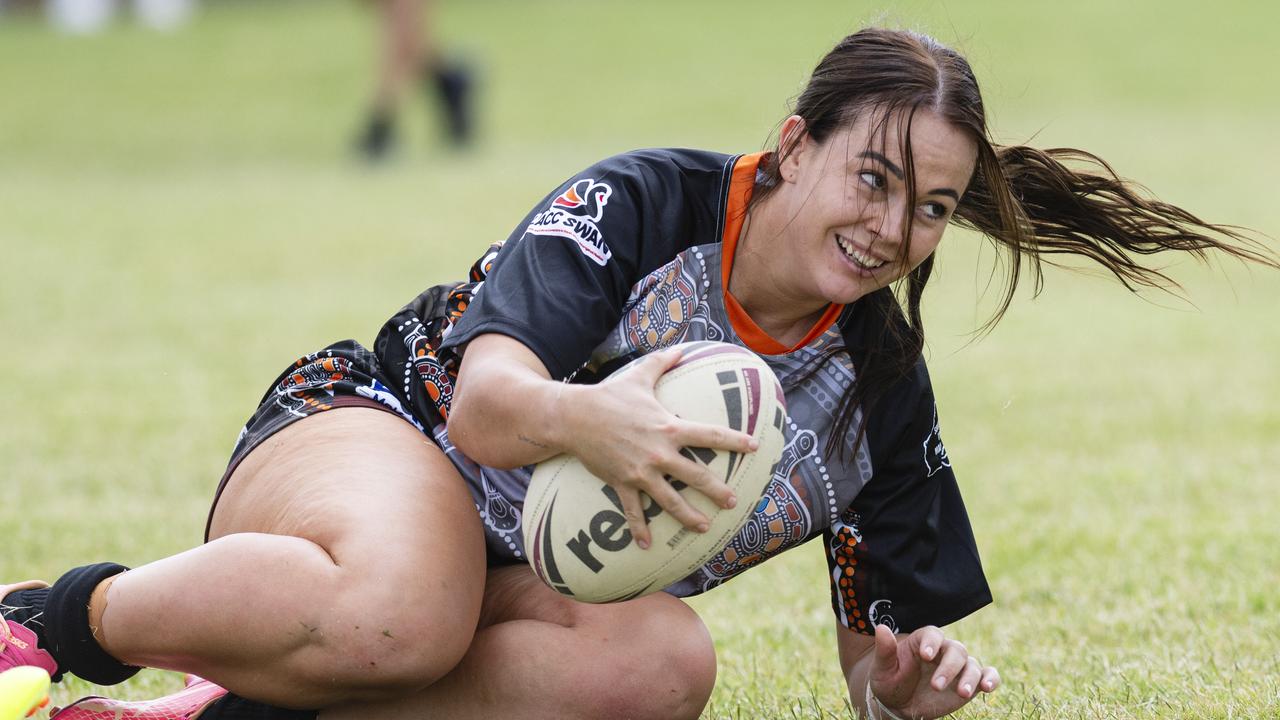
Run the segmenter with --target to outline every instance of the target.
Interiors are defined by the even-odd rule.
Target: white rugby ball
[[[642,495],[652,541],[648,550],[635,545],[616,492],[588,471],[576,457],[561,455],[538,464],[525,497],[523,530],[526,554],[538,576],[555,590],[579,600],[599,603],[632,599],[663,588],[693,572],[725,547],[749,518],[768,485],[784,446],[785,402],[781,385],[768,365],[755,354],[737,345],[701,340],[677,345],[682,351],[682,360],[661,376],[654,388],[658,401],[672,413],[687,420],[720,425],[754,436],[760,443],[757,451],[747,454],[703,448],[685,448],[685,455],[706,465],[729,485],[739,500],[733,509],[722,509],[697,490],[672,481],[683,498],[711,520],[706,534],[688,530],[649,497]],[[626,372],[634,363],[617,371]]]

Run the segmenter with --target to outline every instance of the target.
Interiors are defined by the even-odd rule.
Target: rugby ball
[[[685,448],[686,456],[708,466],[732,488],[739,500],[733,509],[722,509],[697,490],[672,481],[684,499],[710,519],[709,531],[701,533],[687,529],[649,497],[642,497],[651,534],[651,547],[641,550],[634,542],[615,490],[590,473],[576,458],[562,454],[537,465],[525,498],[523,531],[526,553],[536,574],[553,589],[582,601],[600,603],[632,599],[663,588],[693,572],[722,550],[747,521],[767,487],[784,447],[785,402],[781,385],[767,363],[745,348],[721,342],[700,341],[676,345],[683,352],[680,361],[660,377],[654,388],[658,401],[672,413],[687,420],[722,425],[751,435],[759,441],[758,451],[746,454],[703,448]],[[625,373],[634,363],[617,370]]]

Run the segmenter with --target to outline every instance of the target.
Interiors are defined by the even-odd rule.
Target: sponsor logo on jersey
[[[951,467],[948,455],[940,436],[940,428],[937,410],[935,404],[933,424],[931,431],[923,444],[925,465],[927,469],[927,476],[931,476],[944,467]]]
[[[584,254],[597,265],[604,267],[612,256],[611,251],[605,243],[598,225],[612,191],[608,184],[585,178],[577,181],[552,201],[551,206],[535,216],[526,231],[531,234],[563,237],[573,240]]]

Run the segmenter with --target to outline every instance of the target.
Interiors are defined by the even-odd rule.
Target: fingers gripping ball
[[[563,454],[537,465],[525,501],[524,542],[534,570],[552,589],[586,602],[614,602],[638,597],[661,589],[693,572],[722,549],[746,522],[769,483],[784,446],[785,401],[780,383],[766,363],[747,349],[724,343],[704,341],[681,344],[681,360],[658,379],[654,389],[658,401],[671,413],[686,420],[723,426],[752,436],[759,441],[758,451],[746,454],[705,448],[685,448],[683,453],[723,479],[741,501],[733,509],[722,509],[701,492],[672,479],[672,486],[711,521],[706,533],[690,531],[650,498],[645,498],[644,511],[652,537],[652,547],[641,550],[633,540],[618,495],[574,458]],[[626,372],[635,362],[617,371]]]

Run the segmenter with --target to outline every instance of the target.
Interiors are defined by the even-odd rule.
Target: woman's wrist
[[[869,720],[904,720],[906,719],[896,714],[881,702],[874,693],[868,680],[865,696],[866,716]]]
[[[558,453],[572,453],[577,441],[581,438],[584,431],[579,420],[582,409],[583,392],[590,392],[591,386],[573,385],[566,381],[547,381],[556,387],[544,386],[545,410],[537,427],[529,427],[530,437],[536,437],[541,446]]]
[[[470,375],[466,387],[458,387],[448,422],[451,440],[459,450],[477,462],[498,469],[511,469],[540,462],[556,455],[570,451],[577,431],[572,402],[567,401],[576,386],[517,370]]]

